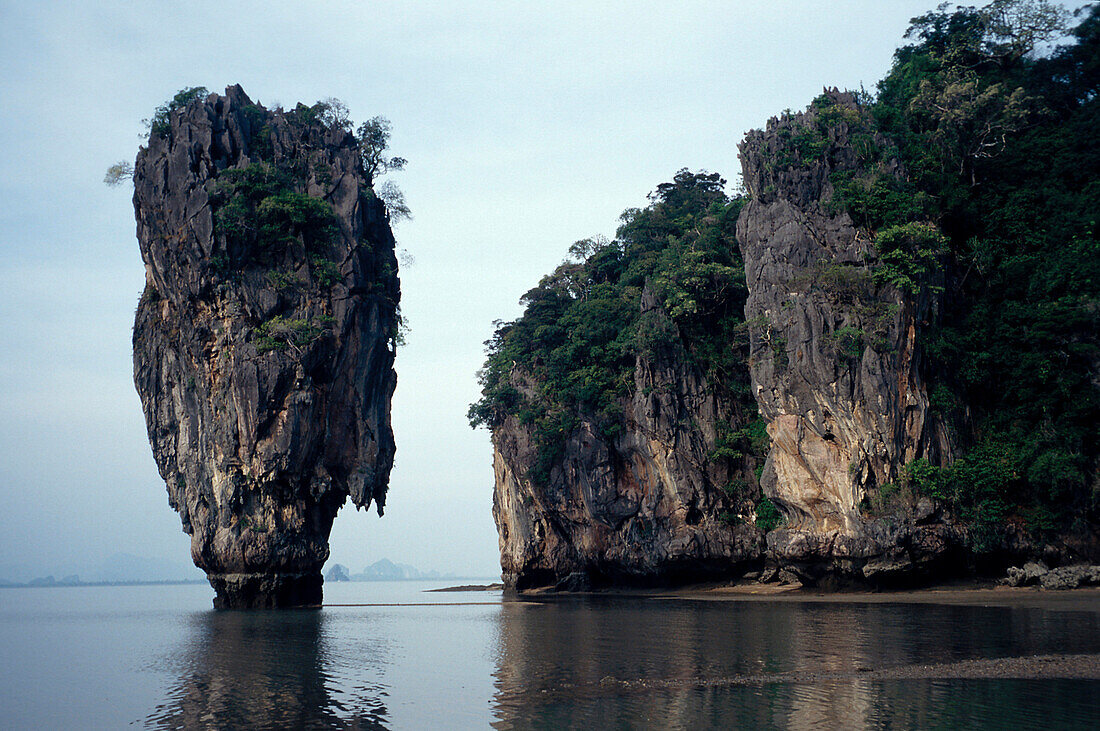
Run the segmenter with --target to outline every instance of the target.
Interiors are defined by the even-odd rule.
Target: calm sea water
[[[499,593],[423,593],[438,585],[421,581],[326,585],[326,603],[356,605],[287,612],[213,612],[207,586],[0,589],[0,728],[590,728],[1100,728],[1100,680],[940,679],[877,680],[859,677],[864,670],[978,659],[1100,651],[1100,605],[1009,607],[757,601],[731,602],[607,596],[539,601],[503,601]]]

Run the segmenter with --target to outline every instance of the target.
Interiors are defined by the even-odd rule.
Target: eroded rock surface
[[[493,510],[498,529],[504,585],[518,590],[550,585],[566,591],[584,590],[608,583],[625,584],[676,582],[709,577],[739,575],[762,555],[761,532],[755,528],[752,501],[733,501],[719,489],[732,479],[751,478],[751,466],[726,464],[709,458],[718,424],[736,422],[737,417],[687,362],[671,353],[656,359],[638,357],[631,396],[623,401],[622,430],[613,439],[601,434],[591,419],[581,418],[544,485],[529,478],[530,467],[539,457],[532,429],[511,416],[493,431],[495,485]],[[653,317],[666,317],[651,296],[643,295],[641,307]],[[517,373],[513,382],[520,391],[536,387]]]
[[[864,131],[862,143],[883,146],[884,141],[865,132],[872,125],[851,94],[831,91],[806,112],[772,119],[765,129],[749,133],[741,147],[744,182],[752,199],[739,216],[738,231],[749,290],[746,314],[751,336],[750,370],[757,403],[768,425],[771,447],[760,485],[785,515],[786,525],[767,536],[769,554],[779,562],[800,565],[807,571],[821,571],[823,566],[870,579],[908,572],[916,564],[942,556],[961,538],[953,528],[928,519],[934,508],[925,505],[923,518],[913,510],[899,522],[868,519],[865,500],[883,486],[900,482],[902,466],[922,457],[936,465],[950,458],[950,442],[932,414],[921,370],[920,332],[936,314],[936,287],[924,286],[918,294],[876,281],[872,273],[877,255],[869,234],[856,226],[845,209],[834,205],[833,173],[858,170],[861,163],[855,149],[855,127]],[[887,161],[881,174],[901,175],[896,162]],[[831,115],[827,125],[817,118],[826,107]]]
[[[219,607],[278,607],[320,604],[331,521],[348,496],[357,507],[383,507],[394,453],[389,402],[397,381],[393,367],[399,293],[394,243],[383,204],[373,194],[354,139],[346,130],[324,124],[307,108],[275,113],[255,104],[236,86],[172,113],[165,135],[153,134],[138,156],[134,173],[137,234],[148,277],[134,326],[134,374],[156,463],[191,541],[193,562],[208,573]]]

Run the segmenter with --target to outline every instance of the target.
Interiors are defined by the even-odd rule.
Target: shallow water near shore
[[[441,582],[376,582],[328,585],[323,609],[277,612],[214,612],[206,586],[84,587],[0,590],[0,723],[6,728],[271,728],[558,728],[562,727],[759,728],[1100,728],[1100,592],[1055,595],[960,592],[935,600],[935,594],[822,597],[733,597],[717,594],[569,596],[505,600],[499,591],[427,593]]]

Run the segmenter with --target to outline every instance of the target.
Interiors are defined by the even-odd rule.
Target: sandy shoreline
[[[1092,587],[1051,591],[1035,587],[983,586],[950,586],[898,591],[820,591],[809,589],[768,585],[737,586],[683,589],[658,595],[706,601],[789,601],[807,603],[875,603],[882,606],[891,603],[919,603],[923,605],[951,605],[975,607],[1031,607],[1059,611],[1100,611],[1100,587]]]
[[[1033,587],[1013,587],[988,584],[945,585],[911,590],[889,591],[848,591],[826,592],[794,585],[754,584],[735,585],[701,585],[669,589],[644,589],[624,588],[584,593],[562,593],[550,591],[527,591],[506,597],[515,601],[549,601],[582,597],[604,598],[672,599],[719,602],[766,602],[844,604],[915,604],[1036,608],[1052,611],[1077,611],[1100,612],[1100,586],[1054,591]]]
[[[552,601],[556,599],[601,598],[674,599],[719,602],[766,602],[844,604],[914,604],[1037,608],[1053,611],[1077,611],[1100,612],[1100,587],[1087,587],[1065,590],[1045,590],[1038,587],[1013,587],[985,582],[963,582],[916,589],[889,591],[885,590],[873,591],[858,590],[826,592],[794,585],[748,583],[731,585],[702,584],[675,588],[619,588],[579,593],[534,590],[504,594],[503,601]],[[494,583],[486,585],[463,585],[426,590],[430,592],[478,592],[501,591],[503,584]]]
[[[686,590],[660,594],[694,600],[711,601],[773,601],[808,603],[853,604],[930,604],[976,606],[1033,607],[1055,611],[1089,611],[1100,612],[1100,586],[1058,591],[1047,591],[1036,587],[976,586],[965,587],[951,586],[901,591],[879,591],[823,592],[796,587],[791,588],[771,585],[747,585]]]

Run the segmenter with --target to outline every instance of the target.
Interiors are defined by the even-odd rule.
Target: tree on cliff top
[[[408,162],[404,157],[387,155],[392,131],[392,123],[384,116],[376,116],[355,127],[347,107],[340,99],[329,98],[316,103],[311,110],[318,120],[330,127],[343,129],[354,136],[358,144],[361,163],[376,196],[383,201],[392,223],[402,220],[411,219],[411,211],[400,188],[391,179],[378,184],[378,178],[390,173],[404,170]]]
[[[142,120],[149,136],[167,137],[170,131],[171,114],[179,109],[184,108],[194,100],[203,98],[209,94],[208,88],[201,86],[180,89],[172,98],[156,108],[152,117]],[[132,179],[134,171],[133,164],[127,161],[119,161],[108,168],[104,177],[104,183],[109,186],[116,187],[124,181]]]
[[[398,156],[387,157],[385,153],[388,149],[392,126],[387,118],[380,116],[376,116],[360,125],[356,130],[355,135],[360,147],[360,153],[364,168],[372,183],[376,178],[391,172],[404,170],[408,162],[405,158]],[[411,219],[411,212],[406,202],[403,192],[392,180],[386,180],[374,189],[376,194],[385,204],[392,221]]]
[[[208,88],[201,86],[183,88],[169,100],[156,108],[152,117],[143,120],[151,136],[165,137],[169,134],[171,117],[172,113],[187,106],[193,101],[209,96]]]
[[[399,156],[387,156],[392,129],[390,121],[382,116],[376,116],[355,127],[347,107],[341,100],[329,97],[310,106],[300,104],[290,113],[306,123],[318,122],[330,128],[342,129],[353,135],[358,145],[363,169],[372,185],[372,193],[383,202],[392,223],[411,218],[411,211],[401,190],[391,179],[376,185],[377,179],[389,173],[404,170],[408,160]],[[206,87],[198,86],[181,89],[172,98],[156,108],[153,117],[143,120],[151,136],[167,137],[170,132],[171,114],[192,102],[210,95]],[[120,161],[107,168],[103,182],[112,188],[132,178],[134,171],[132,162]]]

